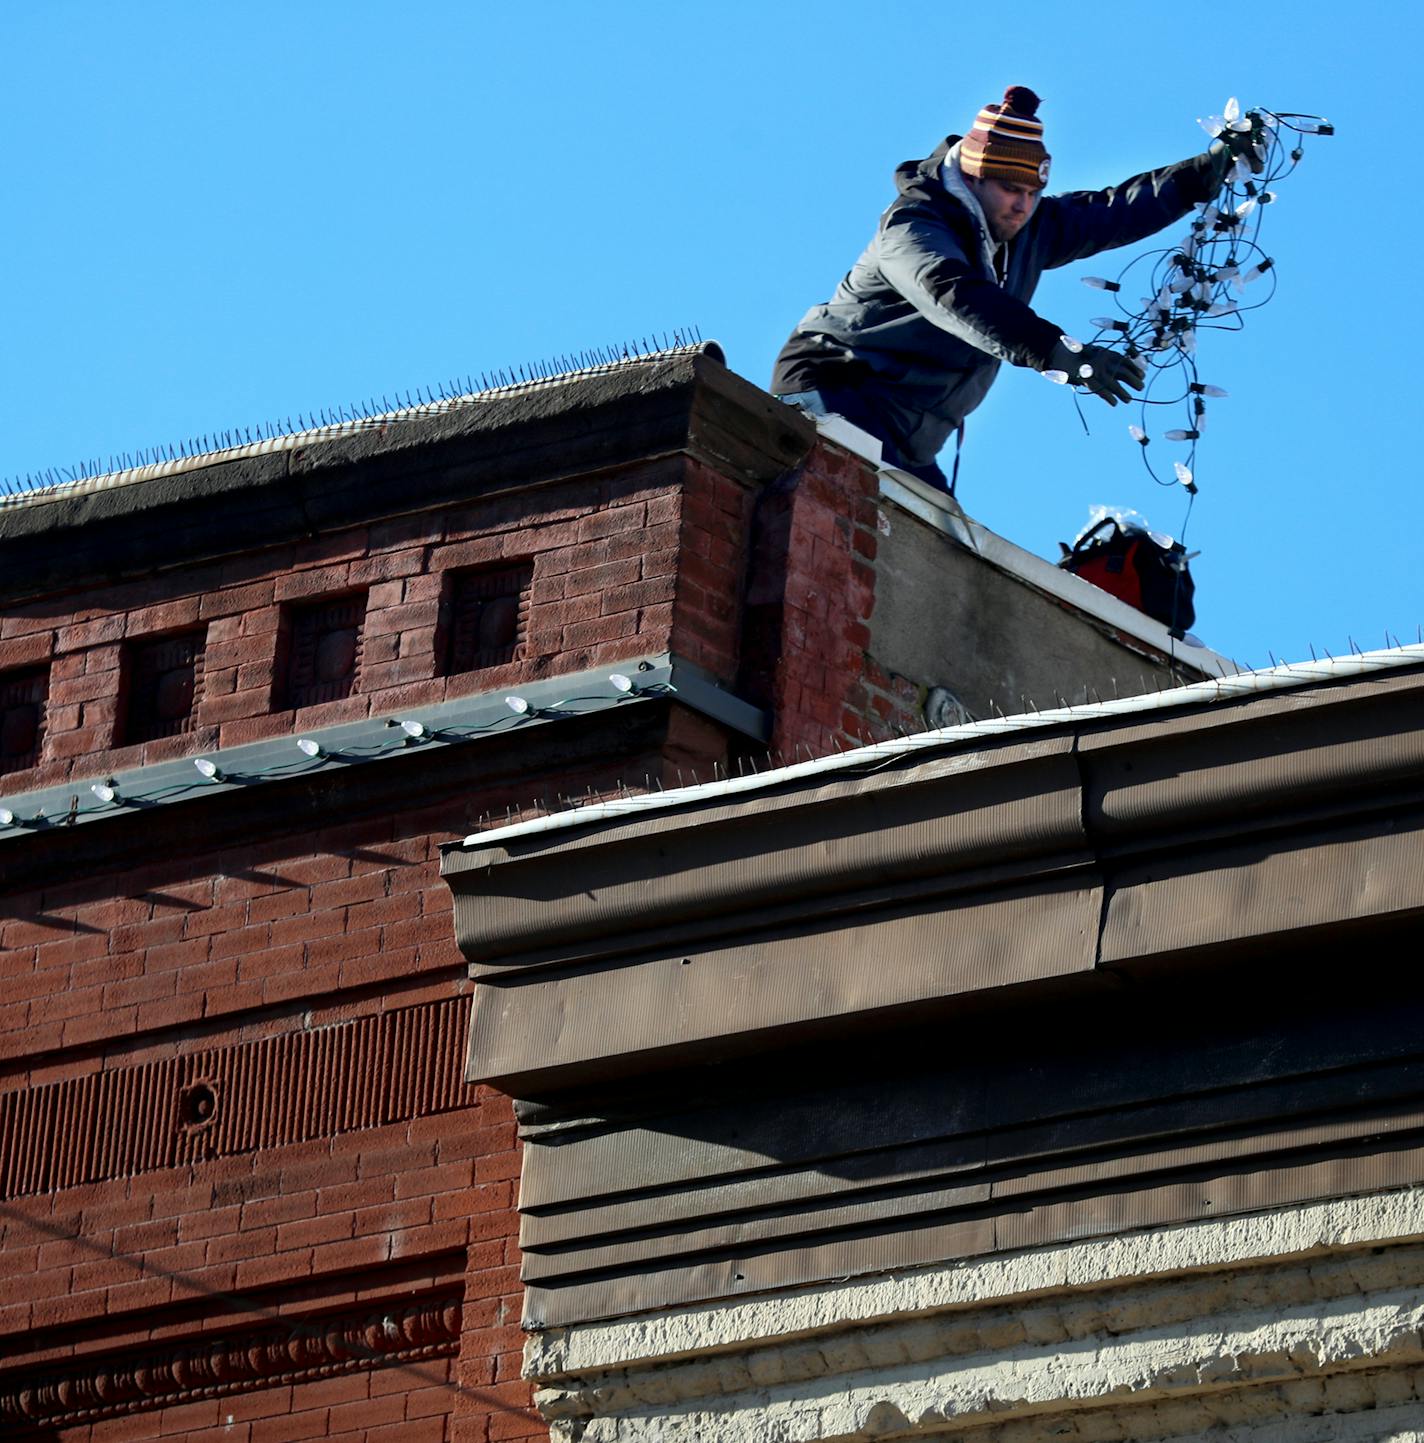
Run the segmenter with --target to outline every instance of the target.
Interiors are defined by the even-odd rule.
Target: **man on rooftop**
[[[1044,146],[1038,96],[1024,86],[1011,86],[1000,103],[983,106],[967,136],[950,136],[925,160],[901,163],[895,175],[898,194],[881,217],[875,237],[827,303],[813,307],[800,321],[776,361],[771,389],[780,397],[814,414],[837,414],[881,440],[883,459],[946,491],[952,488],[935,460],[944,443],[985,396],[1002,361],[1042,371],[1061,370],[1076,377],[1111,406],[1129,400],[1145,379],[1139,362],[1103,347],[1089,346],[1074,354],[1063,345],[1063,328],[1038,315],[1029,304],[1043,271],[1144,239],[1215,196],[1235,153],[1249,153],[1250,135],[1229,133],[1206,153],[1132,178],[1113,188],[1045,196],[1051,159]]]

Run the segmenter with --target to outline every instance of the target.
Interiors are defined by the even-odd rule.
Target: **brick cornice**
[[[211,1338],[200,1343],[90,1360],[86,1365],[35,1376],[0,1378],[0,1425],[22,1431],[87,1423],[118,1415],[190,1403],[251,1389],[288,1386],[385,1366],[455,1355],[459,1339],[461,1308],[459,1295],[445,1294],[415,1302],[342,1313],[300,1323]]]
[[[688,454],[749,485],[780,475],[808,452],[816,434],[809,421],[730,371],[710,354],[684,356],[483,401],[468,407],[316,443],[303,449],[225,460],[207,467],[0,511],[0,598],[8,602],[75,589],[76,583],[114,580],[236,554],[369,522],[512,492],[523,492],[670,454]]]

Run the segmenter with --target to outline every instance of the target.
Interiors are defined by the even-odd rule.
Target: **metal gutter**
[[[666,652],[427,706],[288,735],[103,775],[72,779],[60,785],[0,797],[0,807],[14,818],[7,824],[0,815],[0,843],[61,828],[138,815],[158,807],[241,791],[263,782],[305,778],[380,761],[392,761],[494,735],[675,696],[680,703],[752,739],[765,740],[769,725],[764,713],[722,689],[709,673]],[[116,799],[105,803],[92,794],[94,784],[112,784]],[[201,759],[213,763],[217,774],[209,780],[193,764]],[[512,695],[525,701],[528,712],[515,712],[505,699]],[[298,750],[298,738],[316,745],[315,756]],[[626,677],[632,690],[621,691],[610,676]],[[418,724],[422,731],[410,736],[401,725]]]
[[[946,749],[1008,735],[1025,734],[1069,724],[1198,707],[1424,664],[1424,643],[1217,677],[1161,692],[973,722],[861,747],[770,771],[656,793],[634,795],[467,836],[450,848],[473,849],[502,845],[506,840],[650,812],[763,791],[804,778],[826,777],[930,750]]]

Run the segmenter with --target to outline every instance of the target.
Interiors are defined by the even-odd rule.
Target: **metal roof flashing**
[[[0,848],[77,826],[130,822],[176,804],[208,803],[245,792],[262,783],[305,779],[380,763],[388,765],[520,730],[675,697],[681,704],[757,742],[766,739],[768,724],[764,713],[720,686],[706,671],[669,653],[661,653],[406,710],[292,732],[263,740],[81,778],[35,790],[0,795]],[[96,786],[113,794],[101,799]]]
[[[508,384],[472,389],[386,410],[355,411],[325,420],[321,424],[244,438],[232,433],[218,439],[224,442],[144,463],[124,466],[0,493],[0,512],[46,504],[165,477],[204,470],[223,463],[294,451],[371,432],[382,433],[406,424],[465,411],[512,398],[535,395],[594,378],[635,371],[662,362],[704,355],[725,364],[723,349],[713,340],[636,353],[610,362],[545,373],[536,372]]]
[[[1122,722],[1139,715],[1146,722],[1168,712],[1199,709],[1271,693],[1347,681],[1424,665],[1424,644],[1414,644],[1337,658],[1290,664],[1206,680],[1164,691],[971,722],[848,750],[774,770],[660,792],[633,795],[474,834],[444,846],[445,872],[461,868],[461,856],[503,848],[506,844],[550,833],[549,846],[557,846],[564,831],[596,824],[633,823],[641,816],[768,792],[779,786],[806,780],[835,781],[839,773],[852,773],[937,751],[972,751],[1000,738],[1030,739],[1036,733],[1094,722]]]

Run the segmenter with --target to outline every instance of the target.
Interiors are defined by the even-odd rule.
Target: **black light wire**
[[[1148,475],[1160,487],[1184,486],[1188,498],[1176,541],[1181,547],[1172,612],[1176,613],[1186,569],[1185,538],[1197,493],[1196,452],[1206,424],[1207,409],[1196,358],[1196,337],[1200,331],[1243,331],[1246,315],[1272,301],[1278,286],[1277,266],[1259,242],[1263,220],[1273,198],[1272,187],[1293,173],[1303,157],[1302,138],[1307,135],[1332,135],[1335,129],[1322,116],[1262,109],[1244,113],[1262,161],[1262,172],[1240,177],[1234,160],[1214,200],[1196,206],[1187,237],[1169,246],[1137,254],[1103,289],[1119,314],[1112,326],[1097,328],[1088,343],[1124,353],[1146,370],[1137,440]],[[1160,475],[1149,457],[1148,408],[1185,407],[1184,423],[1178,429],[1188,433],[1183,474]],[[1123,300],[1132,271],[1150,264],[1149,294],[1135,310]],[[1179,383],[1170,399],[1153,396],[1175,373]],[[1081,387],[1073,387],[1074,403],[1086,432],[1089,426],[1080,402]],[[1269,283],[1258,299],[1249,299],[1262,282]],[[1283,131],[1296,137],[1287,152]],[[1249,282],[1237,281],[1262,266]],[[1255,202],[1239,219],[1238,209]]]

